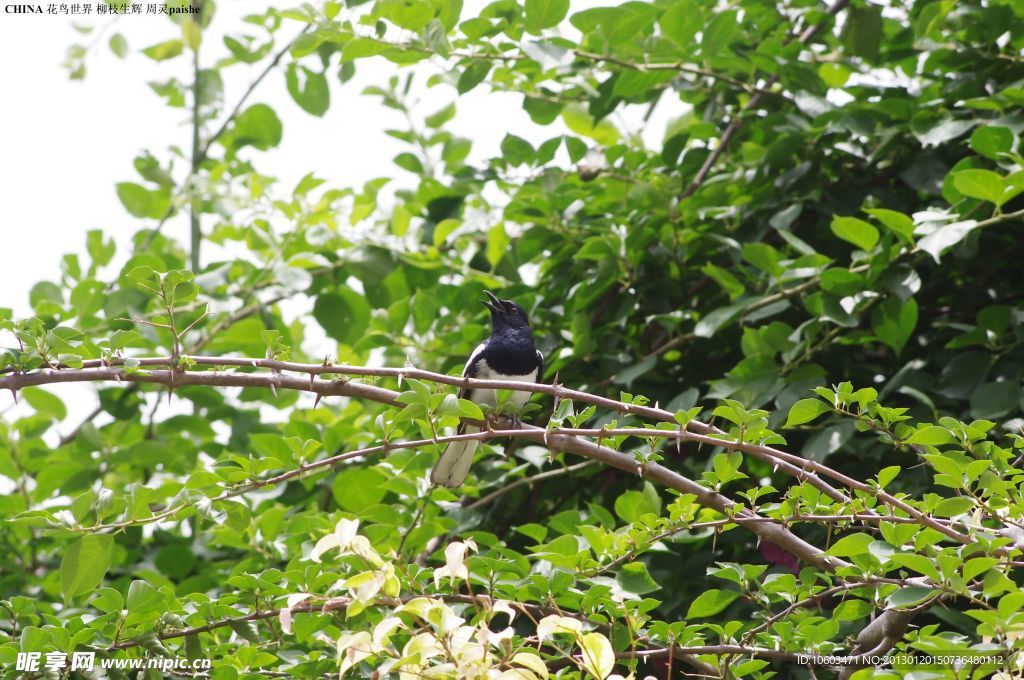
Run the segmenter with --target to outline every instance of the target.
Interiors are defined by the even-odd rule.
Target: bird
[[[491,312],[491,333],[470,355],[462,374],[464,378],[525,382],[537,382],[543,374],[544,356],[536,347],[528,316],[521,306],[510,300],[502,300],[489,291],[483,291],[488,299],[481,301]],[[431,472],[430,479],[433,484],[453,488],[461,487],[468,474],[479,440],[459,440],[450,442]],[[475,388],[470,390],[462,387],[458,396],[480,405],[496,406],[497,401],[494,389]],[[513,391],[508,400],[519,410],[529,399],[531,392]],[[478,427],[460,424],[458,434],[480,432]]]

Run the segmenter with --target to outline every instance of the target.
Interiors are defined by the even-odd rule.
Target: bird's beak
[[[499,298],[489,291],[484,290],[484,294],[490,299],[480,301],[493,312],[500,314],[503,314],[505,311]]]

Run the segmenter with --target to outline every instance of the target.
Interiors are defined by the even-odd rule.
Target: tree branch
[[[327,366],[305,365],[310,375],[309,380],[279,373],[267,375],[215,372],[196,372],[167,370],[132,372],[111,366],[8,375],[0,379],[0,389],[20,389],[27,386],[68,382],[110,381],[181,386],[202,385],[218,387],[268,387],[311,392],[323,396],[344,396],[366,399],[389,405],[396,405],[399,394],[390,390],[351,381],[326,381],[313,379],[315,372],[346,371],[349,367],[334,368]],[[764,540],[771,541],[799,558],[824,570],[831,571],[847,563],[826,555],[816,547],[804,541],[784,527],[761,522],[757,514],[725,497],[656,463],[639,466],[634,457],[566,434],[553,434],[543,428],[524,425],[518,430],[509,431],[519,437],[531,440],[553,449],[590,458],[632,474],[638,474],[681,492],[694,494],[700,504],[736,518],[736,523],[747,528]],[[546,390],[555,386],[521,383],[508,383],[510,389]],[[470,380],[473,386],[505,388],[501,381]],[[140,360],[144,365],[168,364],[170,357],[152,360]],[[242,360],[191,357],[192,361],[200,358],[212,365],[216,361],[229,362]],[[289,362],[264,360],[280,366],[289,366]],[[402,372],[407,375],[427,372],[410,369]],[[708,438],[715,445],[730,444]],[[249,365],[258,365],[260,360],[248,360]],[[368,373],[384,370],[360,368]],[[691,433],[680,433],[687,436],[697,437]]]
[[[177,366],[172,357],[143,358],[131,360],[139,366],[128,371],[117,367],[123,360],[87,360],[81,368],[10,374],[0,378],[0,389],[18,390],[28,386],[69,382],[113,381],[181,386],[188,385],[262,387],[290,389],[315,393],[321,396],[350,396],[395,405],[398,394],[389,390],[346,380],[314,380],[315,376],[336,375],[413,378],[459,387],[502,389],[536,392],[592,404],[627,414],[647,417],[664,422],[675,422],[675,415],[659,408],[630,404],[557,385],[469,379],[441,374],[414,368],[368,367],[341,365],[306,364],[253,358],[188,356],[181,358],[198,366],[263,368],[272,371],[271,375],[163,370],[138,370],[153,366]],[[852,478],[815,461],[766,446],[722,439],[727,434],[715,427],[698,421],[690,421],[675,438],[743,452],[770,461],[799,479],[808,481],[838,502],[851,502],[850,498],[828,485],[813,473],[821,473],[851,488],[870,495],[887,505],[905,512],[919,522],[963,544],[974,543],[971,537],[933,519],[907,503],[870,484]],[[305,373],[308,379],[285,375],[281,371]],[[635,474],[636,463],[630,455],[631,466],[620,468]]]

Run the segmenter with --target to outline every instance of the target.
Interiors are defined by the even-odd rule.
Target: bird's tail
[[[461,486],[468,474],[479,440],[461,440],[451,442],[433,468],[430,477],[432,483],[452,488]],[[459,429],[459,434],[465,434],[478,432],[480,428],[468,427]]]

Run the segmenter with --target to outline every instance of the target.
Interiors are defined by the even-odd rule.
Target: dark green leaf
[[[317,297],[313,311],[314,317],[327,333],[331,337],[340,342],[352,345],[362,338],[369,324],[371,311],[369,304],[362,296],[348,289],[341,288],[337,292],[323,294]]]
[[[916,327],[918,315],[917,305],[912,297],[905,302],[891,296],[875,307],[871,315],[872,328],[876,336],[884,343],[893,349],[896,354],[900,353]]]

